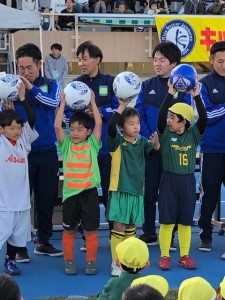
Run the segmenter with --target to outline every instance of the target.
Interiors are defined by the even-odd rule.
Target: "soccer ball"
[[[134,99],[139,93],[141,89],[141,81],[139,77],[134,73],[129,71],[125,71],[118,74],[115,78],[113,82],[113,90],[115,94],[115,96],[125,101],[130,101]]]
[[[73,81],[69,83],[66,86],[64,90],[65,94],[65,99],[67,104],[71,109],[76,110],[81,110],[85,108],[90,102],[91,98],[91,92],[88,86],[84,83],[80,81]]]
[[[170,82],[173,83],[174,83],[174,88],[179,92],[187,92],[193,89],[196,85],[198,81],[198,76],[197,72],[194,67],[188,64],[181,64],[173,68],[173,69],[170,76]]]
[[[0,99],[6,99],[12,101],[14,101],[18,99],[18,95],[19,93],[17,88],[19,83],[22,82],[20,78],[18,76],[11,74],[5,74],[1,76],[0,77]]]

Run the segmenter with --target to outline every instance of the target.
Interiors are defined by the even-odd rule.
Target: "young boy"
[[[4,268],[4,272],[12,275],[16,275],[20,274],[20,269],[16,266],[15,257],[20,248],[26,246],[27,241],[31,240],[30,201],[30,193],[28,169],[28,154],[31,148],[31,144],[38,136],[37,132],[33,129],[34,123],[34,116],[28,104],[24,101],[25,95],[25,87],[21,82],[19,89],[19,95],[20,101],[16,101],[24,108],[28,118],[23,122],[21,115],[15,110],[12,102],[6,100],[2,102],[3,110],[0,114],[0,173],[0,250],[5,242],[7,242],[7,247]]]
[[[116,252],[116,248],[123,240],[136,234],[135,224],[142,224],[144,221],[144,212],[143,197],[144,191],[143,187],[144,183],[144,172],[145,164],[144,155],[149,154],[153,150],[153,146],[146,137],[137,138],[140,131],[140,117],[138,111],[131,107],[126,108],[129,102],[119,101],[119,107],[109,121],[108,130],[108,143],[112,158],[112,163],[109,192],[109,206],[107,210],[107,219],[114,222],[113,227],[111,238],[112,267],[111,276],[120,276],[120,269],[115,265]],[[154,148],[159,149],[157,134],[154,132],[151,142],[155,144]],[[122,133],[120,135],[117,130],[117,125]]]
[[[142,241],[134,237],[130,237],[117,245],[116,250],[116,265],[120,268],[121,272],[120,277],[111,278],[104,286],[103,291],[97,295],[97,300],[109,299],[107,300],[121,299],[123,292],[130,286],[133,281],[141,276],[140,271],[145,268],[149,267],[149,251],[147,245]]]
[[[178,300],[198,300],[202,299],[207,300],[215,300],[216,298],[216,292],[214,288],[210,285],[210,283],[203,278],[201,277],[193,277],[187,279],[182,282],[178,290]]]
[[[58,148],[61,152],[63,159],[64,180],[63,189],[63,225],[64,229],[63,238],[63,245],[65,264],[65,274],[76,274],[76,270],[74,262],[74,250],[75,236],[77,224],[81,221],[83,227],[87,250],[86,255],[86,267],[85,271],[86,275],[92,275],[96,274],[96,260],[98,244],[97,229],[99,226],[100,218],[98,194],[97,189],[100,185],[100,174],[97,159],[98,152],[101,147],[101,136],[102,120],[98,109],[96,105],[94,93],[92,92],[90,107],[94,117],[95,125],[92,134],[92,118],[88,113],[79,111],[75,112],[71,117],[69,123],[70,134],[67,137],[62,127],[62,122],[65,105],[66,105],[64,92],[62,95],[60,106],[55,119],[55,128],[58,141]]]
[[[196,200],[196,183],[194,174],[196,161],[196,155],[197,147],[206,125],[206,112],[203,103],[199,94],[198,84],[191,92],[195,102],[199,117],[198,121],[191,127],[190,123],[194,118],[194,112],[192,107],[184,103],[173,103],[173,97],[176,92],[170,82],[169,84],[169,91],[161,106],[158,121],[158,127],[160,146],[163,164],[163,171],[160,183],[159,192],[159,220],[160,226],[159,237],[161,256],[159,263],[159,267],[163,270],[170,270],[170,256],[169,252],[172,233],[175,224],[178,224],[178,237],[180,248],[180,257],[178,265],[187,269],[196,269],[196,264],[189,255],[191,240],[191,230]]]

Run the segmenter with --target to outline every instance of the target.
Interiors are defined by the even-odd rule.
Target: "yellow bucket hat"
[[[149,275],[147,276],[141,277],[134,280],[133,281],[131,284],[131,286],[142,284],[146,284],[154,288],[160,292],[163,296],[164,298],[168,292],[169,288],[168,282],[167,281],[164,277],[157,275]]]
[[[187,279],[182,282],[178,290],[178,300],[197,300],[201,299],[202,300],[215,300],[217,295],[215,290],[210,284],[210,283],[203,278],[201,277],[193,277],[188,279]]]
[[[133,237],[130,237],[121,243],[117,245],[116,250],[118,260],[124,265],[130,268],[142,268],[145,266],[149,259],[149,251],[147,246],[146,243],[137,238]]]
[[[225,298],[225,277],[224,277],[222,282],[220,284],[220,293],[223,298]]]
[[[182,117],[190,122],[194,119],[194,112],[193,108],[189,105],[184,103],[177,103],[175,104],[169,108],[169,112],[170,111],[176,114],[180,114]]]

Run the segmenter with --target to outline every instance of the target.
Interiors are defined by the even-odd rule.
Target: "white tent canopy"
[[[41,16],[39,11],[25,11],[12,8],[6,6],[2,4],[0,4],[0,29],[4,29],[8,30],[9,29],[23,29],[34,28],[38,28],[40,25]]]

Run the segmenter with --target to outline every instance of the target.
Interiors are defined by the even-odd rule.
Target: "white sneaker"
[[[81,253],[82,252],[86,252],[86,241],[84,241],[80,248]]]
[[[112,262],[111,267],[111,275],[114,277],[119,277],[121,273],[121,271],[120,267],[116,266],[116,264]]]

